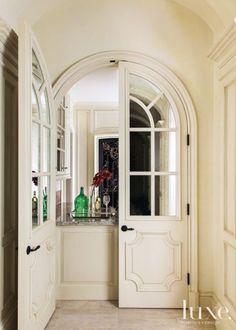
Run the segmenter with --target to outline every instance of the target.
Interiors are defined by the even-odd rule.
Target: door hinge
[[[190,284],[190,273],[187,273],[187,283],[189,287]]]
[[[187,207],[187,215],[190,215],[190,204],[188,202]]]
[[[191,145],[190,144],[190,134],[187,134],[187,146]]]

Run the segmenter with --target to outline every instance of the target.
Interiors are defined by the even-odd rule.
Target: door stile
[[[27,238],[30,234],[29,222],[25,221],[31,217],[31,210],[30,206],[31,196],[31,161],[31,115],[25,110],[31,108],[31,84],[30,71],[27,64],[32,62],[31,53],[31,39],[26,25],[21,23],[19,33],[23,37],[18,39],[19,45],[19,123],[19,128],[18,132],[19,136],[18,153],[19,162],[18,185],[19,193],[18,206],[19,210],[18,215],[18,233],[19,237],[18,250],[18,327],[20,330],[26,329],[27,307],[29,304],[29,298],[26,287],[30,280],[29,273],[25,271],[27,269],[26,254]]]

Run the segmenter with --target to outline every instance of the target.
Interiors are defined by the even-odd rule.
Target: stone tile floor
[[[213,320],[209,319],[205,321],[182,320],[183,314],[182,309],[119,309],[117,306],[117,301],[58,301],[56,309],[46,328],[48,330],[115,330],[119,329],[128,330],[166,330],[189,329],[193,330],[208,329],[216,329]]]

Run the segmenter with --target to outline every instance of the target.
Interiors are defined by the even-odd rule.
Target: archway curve
[[[168,68],[155,59],[140,53],[127,51],[108,51],[95,54],[82,59],[70,67],[57,79],[53,85],[53,92],[56,109],[62,98],[76,82],[88,74],[98,69],[114,65],[116,63],[123,61],[139,64],[152,70],[154,75],[156,75],[163,89],[167,90],[177,108],[185,117],[188,129],[188,133],[190,137],[190,143],[188,155],[188,198],[191,206],[190,210],[189,243],[189,271],[191,275],[189,302],[189,306],[198,306],[198,232],[197,209],[197,123],[195,110],[190,96],[186,88],[177,76]]]

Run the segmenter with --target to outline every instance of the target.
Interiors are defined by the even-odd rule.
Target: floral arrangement
[[[112,178],[112,173],[108,170],[106,169],[104,169],[95,174],[94,178],[93,176],[93,180],[92,184],[94,187],[98,187],[102,184],[105,179],[107,180],[111,180]]]

